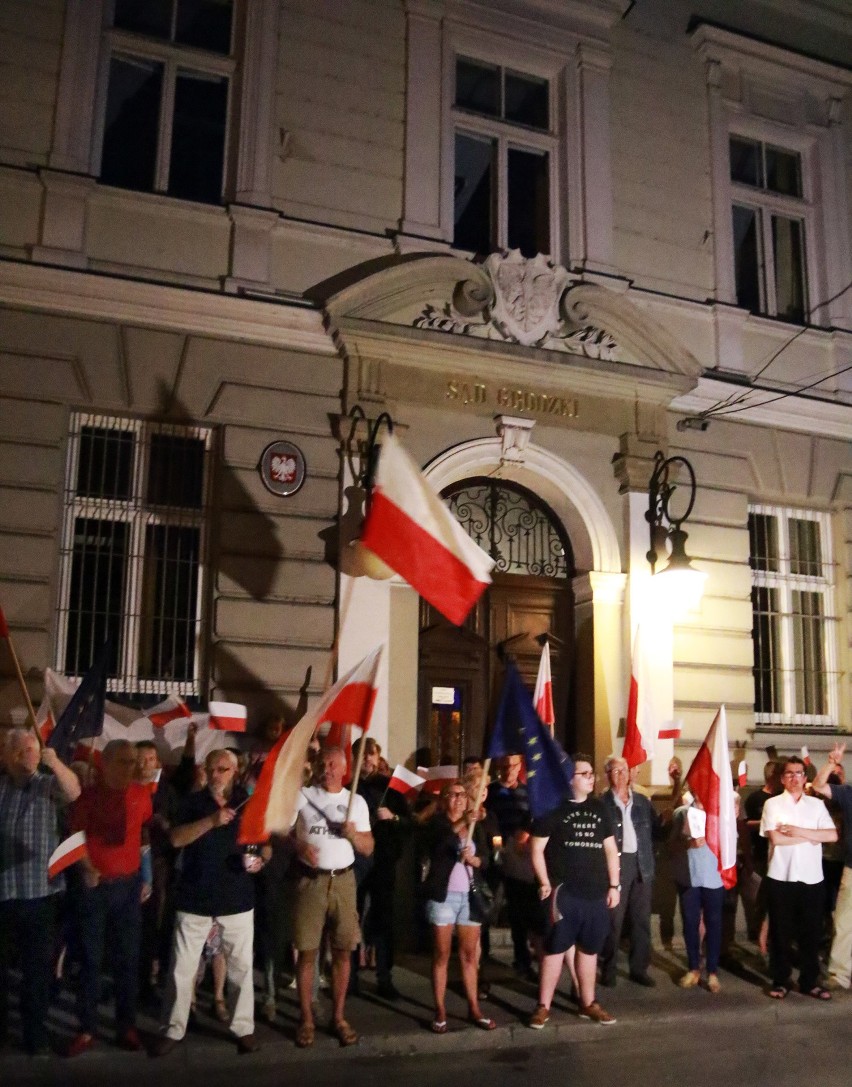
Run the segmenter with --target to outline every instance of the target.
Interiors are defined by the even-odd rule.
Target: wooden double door
[[[574,653],[573,595],[569,580],[563,579],[498,573],[462,627],[453,626],[421,599],[419,648],[418,727],[418,762],[423,765],[458,764],[465,756],[485,753],[504,676],[499,649],[514,660],[531,693],[534,687],[542,651],[536,636],[551,634],[551,654],[557,738],[570,748],[574,741],[574,713],[571,700]]]

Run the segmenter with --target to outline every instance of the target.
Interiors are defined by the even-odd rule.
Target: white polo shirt
[[[809,829],[833,829],[834,824],[822,799],[803,794],[797,802],[786,789],[782,794],[768,799],[764,805],[760,827],[760,835],[768,838],[768,832],[783,824]],[[785,882],[820,883],[823,879],[822,856],[822,843],[804,842],[793,845],[777,846],[771,844],[767,876],[772,879]]]
[[[319,852],[317,867],[326,870],[345,868],[354,863],[353,845],[339,834],[345,819],[351,791],[345,789],[333,794],[317,786],[310,786],[301,788],[297,804],[296,835],[298,841],[316,847]],[[358,831],[370,831],[369,809],[363,797],[356,794],[352,807],[351,820]]]

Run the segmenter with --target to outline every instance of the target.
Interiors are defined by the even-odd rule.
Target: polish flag
[[[426,779],[410,771],[403,764],[398,764],[395,768],[389,782],[388,788],[406,796],[413,792],[418,790],[426,783]]]
[[[448,780],[453,780],[459,778],[459,769],[457,765],[448,765],[450,766],[417,767],[417,774],[425,779],[424,791],[428,793],[439,793],[444,784]]]
[[[811,763],[808,747],[803,745],[800,750],[800,754],[805,766],[809,766]]]
[[[642,628],[640,624],[637,628],[634,640],[631,675],[623,750],[622,755],[631,769],[653,758],[656,738],[659,726],[655,723],[652,705],[652,696],[654,688],[649,659],[643,648]]]
[[[724,886],[729,889],[736,885],[736,859],[737,835],[733,784],[729,759],[726,714],[723,704],[716,715],[705,739],[685,777],[692,793],[700,800],[706,814],[706,842],[715,855]]]
[[[534,692],[533,701],[535,710],[542,723],[548,726],[552,735],[555,723],[555,715],[552,692],[552,679],[549,642],[545,641],[543,647]]]
[[[209,705],[209,729],[232,732],[245,732],[247,725],[247,709],[244,705],[225,702],[211,701]]]
[[[658,739],[676,739],[680,738],[682,730],[682,723],[678,721],[666,725],[658,730]]]
[[[380,645],[329,689],[316,707],[303,716],[299,722],[274,745],[264,763],[254,791],[244,808],[240,824],[239,837],[240,844],[252,844],[266,841],[271,833],[287,834],[292,827],[309,744],[315,732],[325,722],[358,724],[363,732],[367,731],[377,695],[377,675],[383,649]]]
[[[323,748],[329,748],[336,747],[342,750],[346,758],[346,769],[343,782],[346,787],[351,782],[354,771],[352,745],[364,735],[362,730],[359,726],[337,722],[326,722],[319,727],[317,735]]]
[[[746,760],[741,760],[738,766],[738,787],[743,788],[747,785],[748,779],[748,769]]]
[[[425,599],[453,623],[461,625],[477,600],[491,582],[490,572],[495,562],[464,531],[423,475],[414,461],[390,433],[382,439],[375,481],[371,493],[370,505],[360,542],[406,580]]]
[[[61,872],[89,854],[86,845],[86,835],[84,831],[80,831],[63,840],[50,857],[48,863],[48,879],[53,879]]]
[[[170,722],[183,718],[192,718],[192,712],[180,698],[174,695],[169,695],[166,699],[145,712],[145,716],[149,719],[154,728],[162,728]]]
[[[55,720],[49,696],[46,692],[36,713],[36,727],[42,740],[45,745],[55,727]]]

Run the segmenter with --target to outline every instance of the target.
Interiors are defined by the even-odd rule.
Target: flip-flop
[[[313,1045],[315,1036],[315,1028],[314,1024],[301,1022],[298,1027],[296,1034],[296,1046],[300,1048],[307,1048]]]
[[[823,1001],[828,1001],[832,999],[832,995],[829,990],[819,985],[818,984],[804,994],[815,999]]]
[[[788,994],[789,990],[788,988],[782,985],[778,985],[771,988],[768,993],[769,997],[774,999],[781,1000],[785,999]]]
[[[497,1023],[492,1019],[485,1017],[476,1018],[472,1017],[470,1022],[478,1028],[485,1031],[491,1031],[496,1029]]]
[[[442,1020],[440,1021],[436,1020],[431,1023],[431,1031],[436,1034],[442,1035],[447,1033],[448,1026],[446,1020]]]
[[[332,1030],[342,1047],[350,1046],[358,1043],[358,1034],[344,1018],[332,1024]]]

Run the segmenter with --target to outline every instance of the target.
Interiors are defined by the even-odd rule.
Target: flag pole
[[[365,746],[366,732],[362,732],[359,742],[359,746],[352,780],[350,784],[350,795],[346,813],[345,822],[349,822],[359,780],[361,771]]]
[[[24,699],[29,719],[28,724],[38,740],[39,748],[43,750],[44,744],[37,726],[36,716],[17,655],[5,617],[3,615],[0,624],[0,633],[5,637],[14,666],[18,683]]]
[[[484,762],[482,773],[476,796],[476,800],[468,822],[468,835],[471,836],[471,829],[477,818],[478,811],[482,804],[483,799],[487,786],[491,762],[491,758],[487,757]]]

